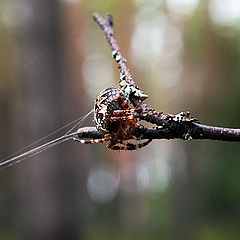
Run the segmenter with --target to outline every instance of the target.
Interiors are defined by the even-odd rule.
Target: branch
[[[189,112],[182,112],[176,115],[170,114],[165,115],[159,112],[154,112],[158,114],[142,117],[141,119],[156,125],[159,127],[155,128],[146,128],[140,129],[135,132],[135,136],[144,139],[172,139],[176,138],[185,140],[200,139],[206,139],[226,141],[240,141],[240,129],[221,128],[199,124],[198,120],[191,117]],[[148,96],[141,91],[136,85],[132,77],[131,72],[127,65],[127,60],[123,57],[113,31],[113,20],[111,15],[107,14],[104,20],[98,13],[94,13],[93,18],[99,25],[105,34],[112,51],[112,56],[117,63],[120,71],[120,77],[119,84],[123,92],[127,93],[131,102],[135,107],[142,108],[149,108],[143,102]],[[104,136],[104,133],[100,133],[94,128],[83,128],[79,130],[79,137],[99,138]]]
[[[113,28],[113,21],[112,16],[108,14],[106,15],[106,19],[103,19],[98,13],[94,13],[93,15],[93,19],[97,22],[104,32],[112,51],[112,57],[114,58],[118,65],[120,70],[120,73],[126,77],[126,82],[132,85],[135,85],[135,82],[133,80],[130,69],[128,68],[126,59],[123,56],[120,50],[120,48],[114,35]]]
[[[136,130],[134,137],[141,139],[179,139],[186,140],[207,139],[225,141],[240,141],[240,129],[234,129],[215,127],[211,126],[207,126],[195,123],[186,122],[179,124],[175,123],[177,122],[172,122],[170,128],[145,128]],[[82,139],[83,138],[99,139],[104,137],[104,132],[100,132],[94,127],[85,127],[78,130],[78,137]]]
[[[104,33],[112,51],[112,56],[115,60],[118,65],[118,67],[120,71],[120,77],[119,84],[122,91],[122,92],[127,94],[130,100],[133,104],[133,105],[138,106],[142,101],[148,97],[148,95],[144,94],[138,87],[135,83],[132,77],[130,69],[128,67],[126,59],[123,56],[120,50],[120,48],[114,35],[113,28],[113,21],[112,16],[108,14],[106,15],[106,19],[103,19],[98,13],[94,13],[93,15],[93,19],[97,22],[102,29]]]

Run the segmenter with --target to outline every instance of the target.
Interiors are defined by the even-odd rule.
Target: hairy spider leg
[[[113,113],[113,115],[124,115],[131,114],[137,112],[141,112],[139,113],[144,112],[156,112],[154,109],[150,108],[136,108],[132,109],[118,110],[115,110]]]
[[[127,120],[135,119],[137,118],[149,116],[162,114],[158,112],[150,112],[152,113],[147,112],[139,113],[139,114],[135,112],[132,112],[131,116],[130,114],[121,116],[114,116],[109,119],[112,121]]]
[[[73,137],[72,140],[79,142],[83,144],[91,144],[98,143],[102,143],[106,142],[110,140],[110,138],[109,134],[106,134],[104,138],[96,139],[80,139],[76,137]]]
[[[118,96],[116,99],[123,109],[125,110],[129,109],[128,101],[127,97],[123,102],[122,98],[122,94],[120,92]]]
[[[148,139],[146,142],[138,144],[129,143],[123,144],[122,143],[110,142],[111,143],[107,145],[107,147],[113,150],[136,150],[141,148],[149,144],[152,140],[153,139]],[[117,145],[117,144],[121,144],[122,145]]]

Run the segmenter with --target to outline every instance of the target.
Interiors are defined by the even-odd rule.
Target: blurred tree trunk
[[[65,124],[65,118],[68,113],[66,107],[64,110],[65,96],[64,86],[66,87],[63,76],[67,74],[67,70],[63,68],[63,44],[61,30],[61,10],[59,1],[55,0],[15,0],[16,4],[21,6],[26,9],[28,15],[23,25],[18,29],[18,44],[20,51],[21,86],[20,93],[23,103],[20,110],[21,114],[20,119],[16,119],[16,131],[20,133],[18,139],[26,145]],[[16,200],[18,213],[16,217],[16,224],[23,239],[70,239],[77,239],[80,230],[78,225],[76,194],[76,177],[77,171],[72,160],[77,156],[73,151],[64,151],[69,145],[67,144],[48,151],[35,157],[23,165],[16,168],[14,184],[17,193]],[[20,126],[27,126],[23,129],[17,129]],[[81,157],[85,159],[83,153]],[[81,92],[83,89],[77,89]]]
[[[196,239],[197,227],[199,223],[200,212],[198,200],[199,198],[198,194],[197,171],[196,161],[201,160],[198,156],[195,155],[195,151],[197,144],[191,144],[178,143],[174,143],[175,152],[172,153],[172,157],[171,161],[172,167],[172,185],[171,192],[173,215],[173,239],[184,240]]]

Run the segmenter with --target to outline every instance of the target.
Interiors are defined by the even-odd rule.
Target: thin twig
[[[106,19],[103,19],[98,13],[94,13],[93,16],[93,18],[99,25],[104,32],[112,51],[112,56],[115,60],[117,63],[120,70],[120,73],[126,77],[126,82],[131,85],[136,85],[134,81],[133,80],[130,69],[128,68],[126,59],[123,56],[120,50],[120,48],[114,35],[113,28],[113,21],[112,16],[108,14],[106,15]],[[120,81],[122,80],[120,77]]]
[[[148,95],[147,95],[141,91],[134,81],[132,77],[131,72],[127,64],[126,60],[123,56],[120,50],[120,48],[114,35],[113,28],[113,21],[112,16],[108,14],[106,15],[106,19],[103,19],[98,13],[94,13],[93,15],[93,19],[97,22],[105,34],[106,38],[107,39],[109,44],[112,51],[112,56],[115,60],[118,65],[118,67],[120,71],[120,77],[119,84],[122,91],[126,95],[127,95],[134,106],[139,106],[142,102],[142,101],[148,97]]]

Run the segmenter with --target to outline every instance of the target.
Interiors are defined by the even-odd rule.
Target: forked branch
[[[146,128],[138,129],[135,133],[135,137],[143,139],[174,139],[176,138],[185,140],[200,139],[207,139],[225,141],[240,141],[240,129],[221,128],[219,127],[209,126],[200,124],[198,120],[191,117],[189,112],[182,112],[176,115],[170,114],[165,115],[161,113],[149,116],[144,116],[140,118],[158,126],[155,128]],[[120,78],[119,82],[120,86],[125,92],[129,93],[129,99],[134,106],[140,108],[148,108],[148,106],[142,102],[147,96],[137,87],[132,77],[130,69],[129,69],[126,61],[121,52],[113,31],[113,20],[111,15],[106,15],[104,20],[97,12],[93,16],[94,20],[99,24],[104,33],[112,51],[112,55],[118,65],[120,72]],[[95,127],[86,127],[78,130],[78,134],[79,138],[92,138],[94,139],[103,137],[104,133],[99,132]]]

